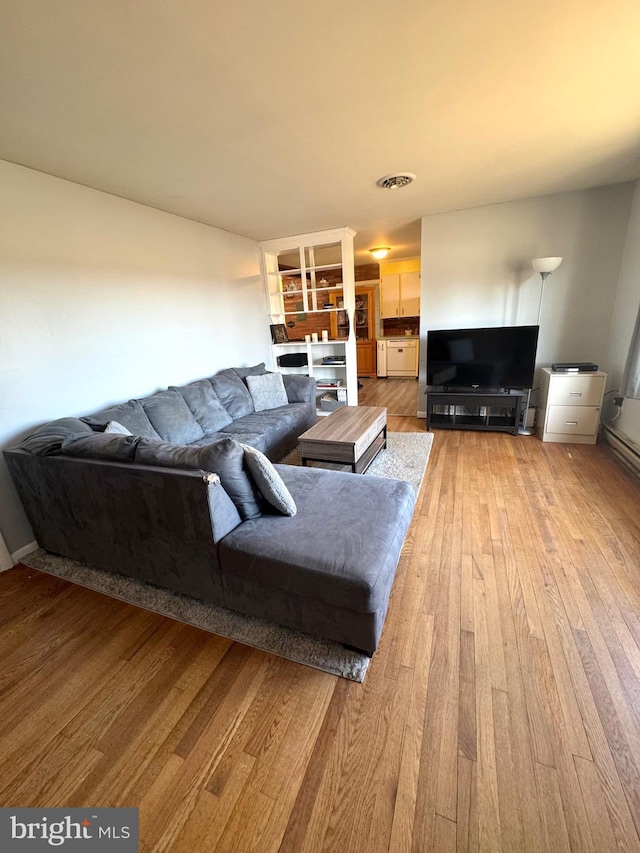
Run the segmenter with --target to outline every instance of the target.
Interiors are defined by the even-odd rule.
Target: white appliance
[[[386,340],[386,375],[389,377],[418,377],[418,339],[414,339],[399,338]]]
[[[387,340],[377,340],[377,377],[387,377]]]

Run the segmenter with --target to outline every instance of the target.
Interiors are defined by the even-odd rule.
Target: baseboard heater
[[[635,442],[623,433],[608,425],[603,425],[603,434],[617,459],[629,470],[640,478],[640,446]]]

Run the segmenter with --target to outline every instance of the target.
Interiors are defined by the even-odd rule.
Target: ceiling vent
[[[416,176],[415,174],[408,172],[404,172],[385,176],[379,179],[376,183],[378,187],[386,189],[398,189],[406,186],[415,180]]]

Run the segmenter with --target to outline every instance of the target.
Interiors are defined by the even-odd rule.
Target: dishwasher
[[[418,339],[414,339],[399,338],[386,340],[386,373],[388,377],[418,377]]]

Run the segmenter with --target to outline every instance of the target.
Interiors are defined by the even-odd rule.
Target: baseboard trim
[[[640,447],[637,443],[630,439],[623,433],[613,427],[605,424],[602,428],[602,434],[608,444],[616,457],[624,467],[636,476],[640,477]]]
[[[14,552],[10,555],[14,565],[21,562],[22,558],[27,556],[38,549],[40,547],[36,541],[33,541]]]
[[[426,411],[419,411],[415,414],[417,418],[426,419],[427,414]]]

